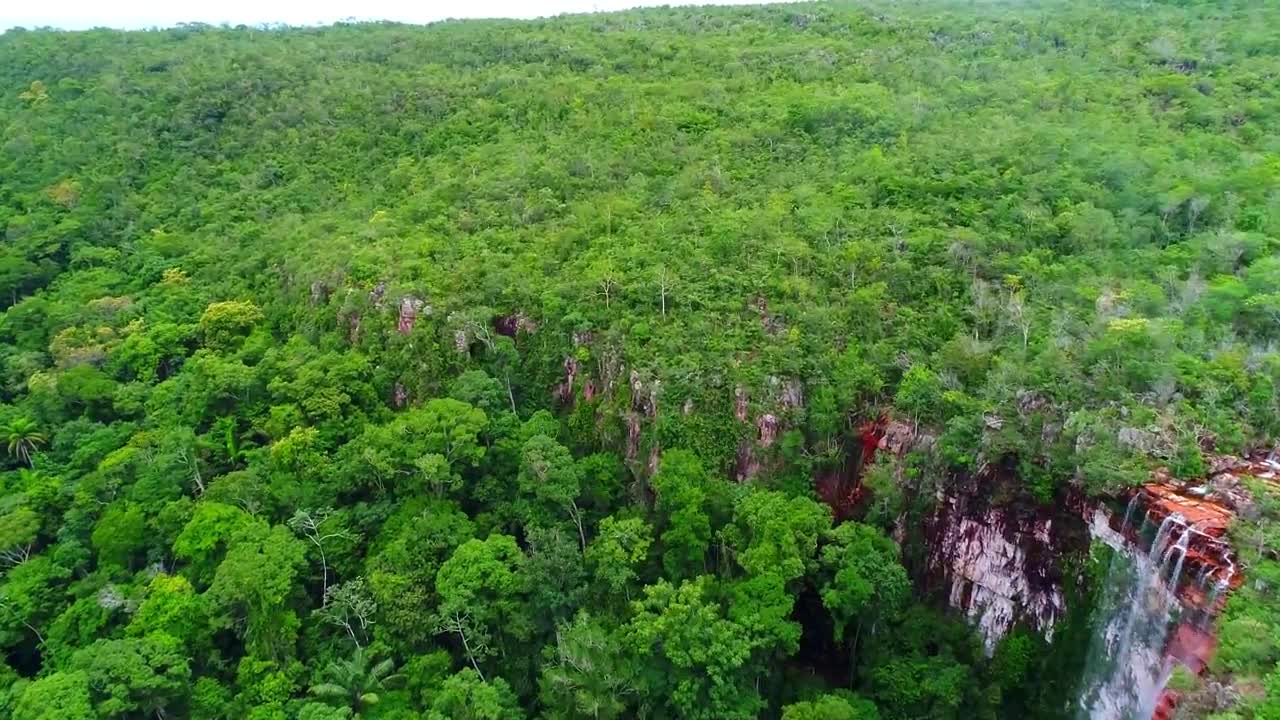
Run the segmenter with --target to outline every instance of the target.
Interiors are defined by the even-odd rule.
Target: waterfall
[[[1126,510],[1122,524],[1122,531],[1130,527],[1130,522],[1134,511],[1140,499],[1140,493],[1135,492],[1127,505]]]
[[[1164,655],[1164,644],[1170,628],[1181,608],[1172,591],[1181,575],[1192,531],[1182,516],[1173,514],[1163,520],[1149,548],[1144,553],[1126,538],[1134,508],[1130,503],[1120,534],[1100,535],[1099,539],[1113,550],[1104,578],[1094,616],[1097,624],[1090,646],[1082,684],[1083,691],[1075,715],[1076,720],[1149,720],[1172,669]],[[1144,515],[1143,526],[1136,534],[1138,544],[1143,542],[1147,523]]]
[[[1181,572],[1184,565],[1192,531],[1190,527],[1185,527],[1178,541],[1169,551],[1170,555],[1177,553],[1178,558],[1172,572],[1168,577],[1168,586],[1172,589],[1176,591],[1181,579]]]
[[[1162,522],[1156,537],[1152,544],[1148,553],[1148,557],[1153,561],[1161,557],[1175,525],[1180,525],[1182,521],[1181,516],[1175,513],[1166,517]]]
[[[1137,531],[1137,537],[1141,540],[1146,534],[1150,526],[1150,516],[1149,511],[1144,511],[1142,524]],[[1124,526],[1121,530],[1127,529],[1128,526]]]
[[[1209,572],[1213,567],[1207,563],[1201,566],[1201,570],[1197,573],[1196,582],[1199,587],[1203,588],[1204,586]]]
[[[1207,593],[1204,605],[1204,611],[1199,622],[1202,628],[1208,627],[1212,621],[1215,605],[1222,594],[1228,587],[1227,581],[1219,581],[1214,583],[1212,590]]]

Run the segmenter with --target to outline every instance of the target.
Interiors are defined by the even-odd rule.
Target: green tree
[[[586,548],[585,558],[604,597],[622,597],[630,601],[632,592],[653,542],[652,529],[642,518],[610,516],[602,519],[597,529],[597,535]]]
[[[13,720],[97,720],[90,694],[88,674],[80,671],[54,673],[28,684],[18,697],[13,710]]]
[[[298,713],[298,720],[348,720],[353,717],[351,709],[347,707],[337,707],[321,703],[311,702],[302,706]]]
[[[82,672],[87,678],[96,711],[101,718],[128,718],[142,716],[162,716],[180,707],[189,690],[190,670],[185,650],[177,639],[157,631],[144,637],[113,640],[101,640],[73,654],[70,665],[72,670]]]
[[[923,606],[915,606],[902,613],[887,632],[877,633],[865,643],[867,649],[860,654],[867,660],[864,687],[886,718],[910,718],[927,717],[942,720],[987,715],[990,711],[991,696],[980,687],[976,664],[982,655],[981,643],[971,628]]]
[[[38,106],[48,102],[49,97],[47,88],[44,82],[39,80],[31,81],[28,89],[19,94],[19,99],[32,106]]]
[[[357,646],[351,658],[330,663],[320,673],[321,682],[310,687],[310,694],[327,702],[347,708],[358,718],[364,710],[378,704],[384,692],[403,683],[404,677],[395,673],[395,662],[389,658],[375,663],[362,646]]]
[[[173,547],[175,556],[188,562],[186,570],[196,584],[207,584],[211,579],[234,536],[254,524],[254,520],[248,514],[236,507],[216,502],[202,502],[197,504],[191,517],[175,540]]]
[[[462,373],[450,382],[447,396],[478,408],[489,415],[508,410],[508,400],[504,386],[482,370],[472,369]]]
[[[573,536],[572,531],[558,527],[545,528],[531,527],[526,532],[527,552],[521,570],[528,593],[526,602],[530,606],[529,615],[536,618],[536,630],[548,632],[558,623],[571,617],[582,604],[587,585],[587,571],[578,539]]]
[[[848,692],[823,695],[816,699],[791,704],[783,708],[782,720],[879,720],[879,712],[873,703]]]
[[[505,680],[497,678],[487,681],[475,670],[467,668],[447,679],[433,701],[430,711],[426,715],[427,720],[523,720],[526,716],[518,703],[517,697]]]
[[[894,618],[909,597],[910,584],[905,570],[898,560],[898,548],[891,540],[872,527],[854,522],[846,522],[829,531],[820,556],[823,580],[819,590],[823,605],[832,616],[835,640],[842,641],[849,624],[855,624],[855,639],[865,626],[873,626],[876,622]]]
[[[894,398],[895,406],[903,410],[916,420],[927,419],[938,410],[943,390],[940,378],[926,366],[916,364],[912,366],[904,375]]]
[[[34,453],[39,446],[44,445],[47,441],[46,435],[39,430],[35,422],[28,418],[20,417],[11,420],[0,428],[0,434],[6,439],[9,455],[34,468]]]
[[[662,705],[673,716],[697,720],[755,718],[764,706],[750,674],[744,671],[750,659],[752,643],[749,633],[742,627],[725,617],[723,609],[710,597],[711,579],[705,576],[674,586],[664,580],[645,588],[644,597],[635,603],[633,615],[622,630],[623,644],[636,657],[635,681],[644,697]]]
[[[234,340],[247,334],[255,325],[263,320],[263,313],[254,303],[245,301],[224,301],[210,304],[199,318],[199,327],[205,343],[209,347],[217,349],[229,349]]]
[[[92,546],[97,550],[100,564],[128,569],[132,567],[131,560],[144,545],[146,541],[146,519],[140,506],[130,503],[114,504],[105,511],[96,526],[91,537]]]
[[[521,571],[525,557],[511,536],[494,534],[484,540],[472,539],[459,546],[448,560],[441,566],[436,579],[436,587],[440,600],[437,612],[437,631],[456,636],[468,661],[483,680],[479,661],[499,652],[500,646],[509,639],[523,639],[529,631],[529,621],[522,605],[526,590]]]
[[[41,527],[41,519],[38,513],[26,506],[20,506],[0,516],[0,561],[8,565],[17,565],[29,559]]]
[[[582,513],[576,501],[581,491],[582,481],[579,468],[568,449],[546,435],[536,435],[525,442],[522,451],[520,471],[517,480],[522,493],[530,496],[538,502],[565,512],[575,525],[582,548],[586,547],[584,524]]]
[[[616,638],[599,622],[583,611],[571,621],[557,626],[554,648],[539,677],[540,698],[550,718],[569,720],[580,718],[594,718],[605,720],[621,717],[627,712],[628,700],[635,701],[636,689],[628,675],[623,649]]]
[[[179,640],[194,656],[202,655],[199,651],[206,648],[210,641],[208,598],[197,593],[187,579],[178,575],[157,574],[147,586],[145,595],[132,616],[126,630],[127,634],[134,637],[146,636],[155,633],[161,633]]]
[[[41,643],[45,640],[41,630],[64,608],[64,586],[71,574],[67,569],[54,562],[47,554],[40,554],[8,570],[0,587],[0,643],[7,647],[12,647],[21,643],[28,633]]]
[[[436,590],[437,575],[441,566],[459,545],[471,539],[475,532],[473,522],[452,501],[428,501],[405,503],[385,524],[374,546],[382,548],[367,559],[364,577],[371,596],[378,608],[375,628],[381,641],[406,650],[421,651],[420,645],[435,633],[434,613],[439,599]]]
[[[296,589],[296,578],[305,565],[305,547],[286,527],[278,526],[268,529],[262,525],[252,525],[232,536],[226,556],[218,567],[208,593],[214,607],[230,615],[226,620],[240,627],[246,646],[261,657],[282,658],[291,655],[300,622],[287,602]]]
[[[227,714],[233,716],[246,716],[254,720],[273,720],[285,716],[285,707],[302,689],[298,681],[305,669],[298,661],[283,662],[251,656],[242,657],[236,667],[234,684],[235,696],[225,705]]]
[[[721,533],[736,548],[734,555],[739,565],[749,574],[776,573],[789,582],[802,577],[816,569],[818,539],[831,527],[831,513],[826,506],[805,497],[788,498],[783,492],[752,490],[739,496],[734,508],[735,525]]]
[[[660,539],[662,546],[663,566],[671,578],[685,578],[700,574],[705,568],[705,559],[711,536],[710,518],[706,509],[706,490],[708,479],[701,463],[697,456],[687,451],[673,450],[663,454],[659,472],[651,480],[657,497],[656,509],[662,518]]]
[[[352,478],[373,477],[377,489],[399,488],[408,496],[427,489],[439,496],[461,489],[464,471],[474,468],[485,456],[487,449],[481,437],[488,426],[488,419],[483,411],[454,399],[433,399],[422,406],[407,410],[390,423],[367,428],[361,436],[343,448],[344,475]]]

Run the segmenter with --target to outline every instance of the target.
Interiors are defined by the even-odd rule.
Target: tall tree
[[[527,716],[520,707],[516,695],[505,680],[498,678],[486,681],[478,672],[469,667],[447,679],[433,701],[430,711],[426,715],[427,720],[522,720]]]
[[[540,697],[547,710],[547,717],[559,720],[573,720],[577,718],[591,718],[595,720],[608,720],[624,716],[629,706],[637,701],[637,690],[627,672],[626,659],[617,637],[585,612],[556,627],[554,652],[543,668],[539,679]]]
[[[473,539],[461,544],[440,568],[435,582],[440,601],[437,613],[437,628],[439,632],[456,636],[467,660],[482,680],[485,676],[480,667],[480,661],[501,651],[509,640],[526,638],[529,631],[527,611],[522,605],[526,590],[520,569],[525,557],[511,536],[494,534],[483,540]]]
[[[358,718],[362,716],[362,712],[378,704],[387,689],[396,687],[404,681],[404,677],[395,673],[395,662],[389,658],[376,662],[363,647],[357,646],[350,659],[331,662],[319,673],[322,681],[311,687],[310,694],[325,701],[347,708]]]
[[[706,576],[675,586],[664,580],[645,588],[643,599],[636,601],[633,615],[622,630],[624,646],[633,654],[635,681],[647,699],[672,716],[698,720],[755,718],[764,706],[751,675],[745,672],[752,648],[751,636],[743,627],[725,617],[723,608],[711,596],[712,580]]]
[[[537,435],[527,440],[522,449],[521,463],[518,481],[521,491],[530,496],[537,502],[559,510],[567,515],[576,529],[581,546],[584,550],[586,545],[584,522],[577,500],[582,484],[580,469],[568,449],[546,435]],[[538,523],[537,518],[531,518],[532,522]]]
[[[659,471],[651,480],[657,497],[656,508],[662,520],[661,539],[663,564],[669,576],[673,578],[694,577],[705,570],[706,555],[711,537],[710,518],[706,508],[706,490],[708,478],[699,458],[689,451],[674,450],[663,455]]]
[[[28,418],[17,417],[0,427],[0,434],[6,441],[9,455],[34,468],[34,453],[37,448],[47,442],[47,436],[39,430],[35,422]]]

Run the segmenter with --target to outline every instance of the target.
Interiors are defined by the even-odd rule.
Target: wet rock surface
[[[1154,472],[1152,481],[1133,491],[1122,514],[1095,509],[1094,535],[1132,560],[1136,582],[1129,594],[1128,608],[1112,615],[1103,639],[1111,675],[1098,684],[1093,694],[1087,694],[1079,716],[1100,719],[1136,717],[1167,720],[1176,716],[1182,696],[1165,685],[1175,669],[1181,667],[1196,675],[1205,672],[1217,647],[1215,622],[1230,592],[1243,584],[1247,569],[1239,566],[1227,532],[1236,515],[1250,513],[1254,500],[1250,487],[1257,483],[1270,490],[1279,488],[1280,465],[1273,450],[1242,457],[1220,455],[1210,458],[1208,476],[1185,482],[1175,480],[1165,471]]]
[[[1178,482],[1159,470],[1151,482],[1134,491],[1123,517],[1110,522],[1130,543],[1140,546],[1151,527],[1159,527],[1153,548],[1166,545],[1156,580],[1176,603],[1175,622],[1160,645],[1160,678],[1157,695],[1148,705],[1152,720],[1166,720],[1175,717],[1181,696],[1163,685],[1174,668],[1180,666],[1197,675],[1205,671],[1216,649],[1215,620],[1231,591],[1243,585],[1245,572],[1238,564],[1226,532],[1237,514],[1250,512],[1254,501],[1249,485],[1256,482],[1270,489],[1280,489],[1280,465],[1273,451],[1244,457],[1216,456],[1210,459],[1208,477],[1190,482]]]
[[[979,491],[957,488],[946,493],[925,527],[929,540],[928,574],[942,582],[949,606],[966,614],[981,634],[988,655],[1019,620],[1052,638],[1054,624],[1065,611],[1059,553],[1081,551],[1088,543],[1082,520],[1070,514],[1060,515],[1024,508],[986,504]]]
[[[925,518],[925,565],[916,584],[968,617],[980,633],[988,653],[1018,622],[1037,629],[1051,640],[1054,626],[1066,612],[1061,558],[1073,553],[1086,554],[1093,539],[1113,547],[1119,557],[1103,591],[1113,597],[1099,609],[1102,630],[1095,641],[1099,670],[1087,679],[1078,718],[1142,717],[1163,720],[1174,717],[1180,697],[1164,687],[1175,666],[1201,674],[1217,649],[1214,622],[1230,591],[1245,581],[1226,532],[1238,513],[1248,513],[1253,501],[1249,488],[1255,481],[1280,490],[1280,464],[1274,454],[1256,454],[1245,457],[1214,456],[1207,477],[1179,483],[1162,470],[1124,499],[1123,511],[1110,511],[1108,504],[1075,496],[1053,508],[1007,500],[1018,495],[1000,491],[1017,478],[1002,478],[999,469],[987,468],[971,477],[954,477],[938,491],[935,509]],[[861,483],[861,469],[880,451],[900,456],[925,442],[910,424],[883,418],[859,427],[860,443],[843,470],[816,477],[817,491],[839,518],[848,517],[867,492]]]

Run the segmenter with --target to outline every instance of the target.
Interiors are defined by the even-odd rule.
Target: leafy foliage
[[[327,666],[320,675],[322,682],[310,688],[310,693],[316,697],[350,710],[353,717],[360,717],[362,711],[378,704],[385,689],[404,681],[402,676],[394,674],[395,666],[394,660],[388,658],[375,663],[361,647],[357,647],[351,659],[344,661],[336,661]]]
[[[1280,435],[1278,245],[1280,10],[1273,2],[872,2],[651,10],[541,20],[265,29],[188,26],[142,33],[11,30],[0,36],[0,491],[0,719],[135,717],[271,720],[355,718],[871,718],[1058,717],[1071,682],[1036,655],[1065,651],[1062,642],[1014,635],[987,659],[967,626],[912,590],[920,506],[953,475],[1016,467],[1011,500],[1046,504],[1076,491],[1104,495],[1140,482],[1157,462],[1188,478],[1204,472],[1207,452],[1236,452]],[[1234,530],[1252,580],[1229,602],[1215,674],[1248,690],[1229,711],[1247,719],[1274,716],[1278,677],[1274,507],[1263,505]],[[928,450],[861,468],[861,423],[889,414],[934,441]],[[813,482],[859,471],[862,504],[829,510]]]

